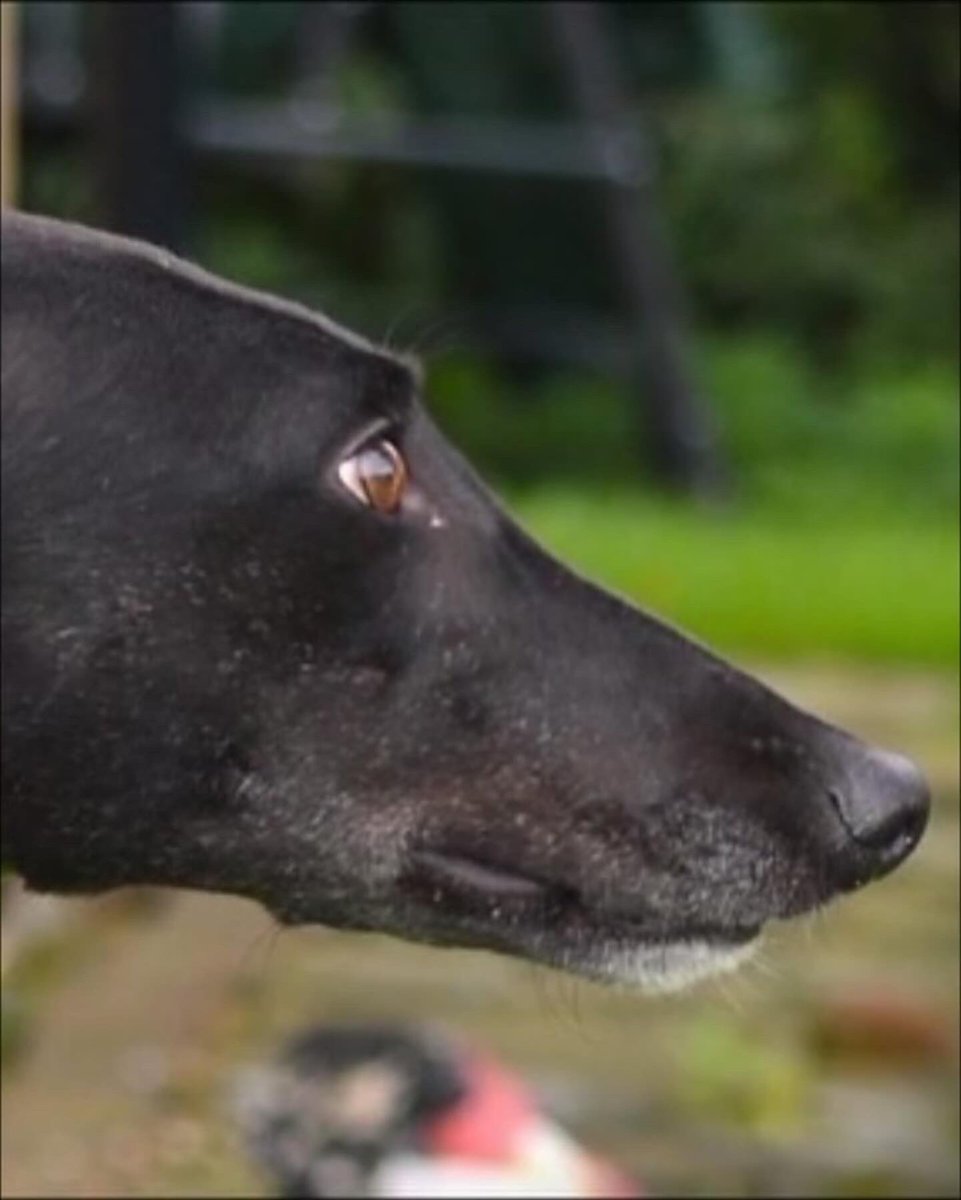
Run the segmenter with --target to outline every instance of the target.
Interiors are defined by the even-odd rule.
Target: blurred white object
[[[541,1177],[541,1171],[534,1175],[468,1161],[441,1161],[415,1156],[397,1155],[376,1172],[372,1180],[371,1195],[384,1198],[443,1197],[488,1198],[521,1197],[579,1197],[588,1194],[573,1186],[570,1180]]]

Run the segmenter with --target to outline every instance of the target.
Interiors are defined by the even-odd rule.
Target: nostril
[[[920,840],[926,827],[929,813],[929,804],[926,802],[923,808],[916,809],[905,818],[900,834],[901,838],[907,843],[908,849],[912,849]]]
[[[831,788],[829,795],[841,822],[855,841],[864,848],[874,852],[879,870],[890,869],[910,853],[920,840],[928,819],[930,800],[927,784],[922,774],[909,759],[888,752],[872,750],[860,756],[854,768],[848,771],[847,787],[843,790]]]

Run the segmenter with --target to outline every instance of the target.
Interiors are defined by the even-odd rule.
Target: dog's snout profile
[[[426,941],[501,950],[582,974],[664,990],[738,964],[766,923],[807,912],[893,869],[915,848],[927,820],[928,792],[916,768],[809,715],[678,631],[564,568],[511,519],[430,420],[412,366],[300,306],[234,286],[146,245],[24,214],[2,214],[3,546],[3,850],[33,888],[89,892],[133,883],[201,888],[255,897],[283,921],[392,932]]]
[[[912,761],[901,755],[875,748],[858,746],[848,757],[843,783],[830,791],[839,818],[853,841],[860,868],[859,879],[879,877],[891,871],[910,854],[920,840],[927,823],[930,805],[929,789],[925,778]]]

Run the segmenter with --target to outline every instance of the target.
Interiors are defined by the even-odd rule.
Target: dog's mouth
[[[694,980],[730,968],[743,961],[761,933],[761,924],[684,924],[683,928],[670,929],[648,917],[608,911],[590,902],[577,887],[541,878],[522,869],[484,861],[471,855],[422,848],[412,853],[400,882],[406,895],[452,922],[460,941],[466,933],[478,945],[537,959],[573,972],[604,980],[629,982],[653,991],[672,990]]]
[[[488,864],[473,858],[424,849],[413,856],[414,865],[439,884],[452,886],[468,893],[476,893],[497,900],[547,900],[553,892],[557,900],[568,890],[516,870]]]

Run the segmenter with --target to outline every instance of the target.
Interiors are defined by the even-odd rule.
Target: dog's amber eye
[[[408,479],[408,470],[402,455],[392,442],[382,438],[363,447],[340,465],[339,476],[345,487],[361,501],[381,513],[390,514],[397,512],[401,504]]]

